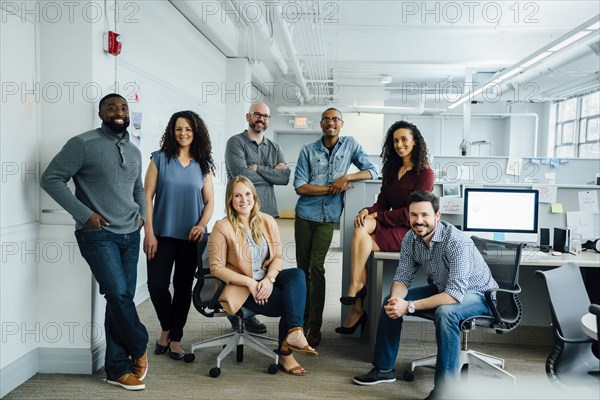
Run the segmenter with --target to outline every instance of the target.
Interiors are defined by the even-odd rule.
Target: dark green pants
[[[310,328],[320,330],[323,320],[323,315],[326,285],[325,280],[325,261],[330,244],[333,236],[334,226],[334,222],[315,222],[306,220],[296,216],[295,221],[295,235],[297,264],[299,268],[303,269],[305,273],[307,291],[305,313],[304,317],[305,325],[305,329]]]

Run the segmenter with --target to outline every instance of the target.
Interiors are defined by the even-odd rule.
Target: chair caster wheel
[[[244,351],[243,345],[238,345],[236,351],[236,361],[239,362],[243,362],[243,349]]]
[[[194,353],[186,353],[184,356],[183,360],[187,363],[190,363],[194,361],[195,360],[195,356]]]
[[[276,374],[278,371],[278,365],[273,363],[269,365],[267,372],[270,374]]]
[[[405,370],[403,374],[403,380],[408,382],[413,381],[415,376],[414,372],[413,372],[409,370]]]
[[[213,378],[217,378],[220,374],[221,373],[221,369],[217,367],[213,367],[215,368],[210,369],[209,374],[209,376]]]

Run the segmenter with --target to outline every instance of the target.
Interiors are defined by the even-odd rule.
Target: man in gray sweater
[[[70,139],[53,159],[43,174],[41,180],[41,187],[75,219],[75,234],[81,254],[88,264],[106,300],[105,329],[106,344],[105,367],[108,383],[130,390],[140,390],[145,388],[143,381],[147,372],[147,362],[146,351],[148,339],[147,330],[140,320],[133,300],[135,292],[140,241],[140,230],[145,220],[145,198],[141,175],[142,164],[140,151],[131,143],[127,128],[129,124],[129,111],[127,101],[119,94],[109,94],[99,101],[99,115],[103,122],[101,127],[81,134]],[[75,194],[68,188],[67,183],[71,178],[75,183]]]

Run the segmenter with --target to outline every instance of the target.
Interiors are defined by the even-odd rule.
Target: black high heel
[[[368,316],[366,311],[363,311],[363,313],[359,319],[352,327],[348,328],[343,326],[335,328],[335,332],[341,334],[345,334],[349,335],[354,333],[359,325],[361,326],[361,336],[362,334],[365,326],[368,320]]]
[[[340,302],[345,305],[352,305],[356,303],[357,299],[361,299],[361,300],[365,298],[367,294],[367,289],[365,285],[363,285],[363,286],[359,292],[354,296],[344,296],[340,297]]]

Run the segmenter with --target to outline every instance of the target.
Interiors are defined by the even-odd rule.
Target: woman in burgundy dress
[[[397,121],[388,129],[381,154],[383,167],[382,171],[383,183],[376,203],[372,206],[361,209],[353,222],[355,227],[352,244],[351,282],[346,296],[340,298],[341,304],[354,306],[342,327],[338,327],[335,331],[342,334],[353,334],[357,327],[361,325],[361,332],[367,321],[367,314],[363,307],[362,302],[367,293],[367,272],[365,264],[372,251],[399,252],[404,235],[410,229],[408,216],[407,197],[415,190],[433,191],[434,174],[428,163],[428,155],[427,146],[422,135],[416,126],[405,121]]]

